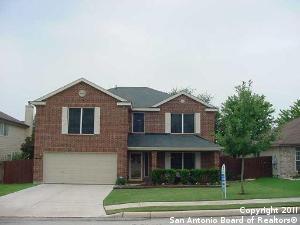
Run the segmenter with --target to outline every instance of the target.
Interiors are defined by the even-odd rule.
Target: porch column
[[[151,170],[153,170],[157,168],[157,152],[156,151],[152,151],[151,154]]]

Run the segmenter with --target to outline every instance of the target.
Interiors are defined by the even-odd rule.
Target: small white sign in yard
[[[222,194],[225,200],[227,198],[226,189],[226,171],[225,164],[223,164],[221,168],[221,182]]]

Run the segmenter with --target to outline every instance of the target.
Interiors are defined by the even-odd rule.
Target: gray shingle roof
[[[128,147],[150,147],[173,148],[182,148],[183,150],[187,150],[190,148],[195,149],[199,148],[204,150],[206,148],[212,150],[212,149],[219,150],[220,150],[220,146],[212,142],[193,134],[172,134],[151,133],[147,134],[129,134],[128,139]]]
[[[17,119],[6,114],[1,111],[0,112],[0,120],[4,120],[9,122],[14,123],[18,125],[29,127],[28,125],[27,125],[22,121],[17,120]]]
[[[117,87],[115,88],[108,89],[108,91],[129,101],[132,102],[133,107],[137,108],[141,108],[150,107],[159,102],[171,96],[167,93],[163,92],[150,88],[146,87]]]
[[[280,134],[277,139],[273,144],[276,145],[291,145],[300,146],[300,117],[299,117],[285,124],[281,129]]]

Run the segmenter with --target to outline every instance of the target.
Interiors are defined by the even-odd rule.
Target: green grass
[[[134,202],[177,201],[188,201],[211,200],[222,200],[221,188],[159,188],[137,189],[115,189],[105,198],[104,205],[109,205]],[[238,181],[234,182],[229,182],[229,186],[227,189],[227,195],[228,199],[244,199],[267,198],[292,197],[300,197],[300,181],[295,181],[273,178],[260,178],[260,179],[245,182],[245,186],[246,194],[242,195],[240,194],[240,184]]]
[[[298,207],[300,206],[300,202],[296,202],[294,203],[279,203],[265,204],[261,203],[257,204],[237,205],[239,204],[225,205],[221,205],[201,206],[165,206],[149,207],[129,208],[125,209],[109,210],[106,211],[107,214],[112,214],[122,212],[148,212],[169,211],[179,211],[200,210],[212,210],[233,209],[239,209],[240,207],[253,208],[274,207],[278,207],[283,206],[288,207]]]
[[[11,193],[16,192],[20,190],[34,186],[34,184],[30,183],[26,183],[22,184],[0,184],[0,196],[1,196]]]

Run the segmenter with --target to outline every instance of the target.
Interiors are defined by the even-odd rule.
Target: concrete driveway
[[[105,197],[109,194],[112,189],[112,185],[78,185],[56,184],[43,184],[0,197],[0,216],[3,217],[74,217],[97,217],[106,215],[102,204]]]

